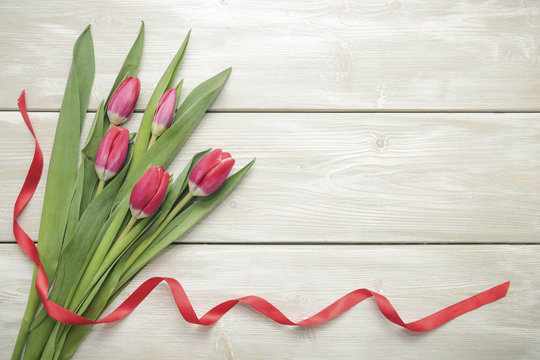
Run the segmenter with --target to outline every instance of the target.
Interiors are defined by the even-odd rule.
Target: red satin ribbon
[[[36,265],[38,269],[35,285],[40,298],[44,306],[50,315],[57,320],[70,325],[86,325],[115,322],[130,314],[153,290],[157,285],[164,281],[168,284],[178,309],[185,320],[193,324],[210,325],[217,321],[238,303],[244,303],[276,322],[283,325],[309,326],[323,323],[334,318],[367,298],[373,297],[376,302],[381,313],[390,321],[398,325],[415,332],[421,332],[433,329],[459,316],[502,298],[506,296],[510,282],[503,283],[417,321],[405,323],[386,297],[366,289],[358,289],[344,296],[318,313],[304,320],[297,322],[292,321],[268,301],[256,296],[248,296],[223,302],[213,308],[199,319],[196,314],[184,290],[178,281],[172,278],[156,277],[147,280],[140,286],[119,306],[107,316],[98,321],[92,321],[74,313],[48,299],[49,282],[40,260],[36,245],[20,226],[17,221],[19,215],[33,195],[41,177],[43,165],[43,156],[27,113],[24,90],[18,100],[19,109],[26,124],[35,140],[35,148],[34,157],[20,193],[15,203],[13,229],[15,237],[20,247]]]

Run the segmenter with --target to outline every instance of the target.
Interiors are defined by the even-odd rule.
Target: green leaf
[[[39,234],[38,248],[40,256],[48,277],[51,279],[57,264],[66,226],[68,213],[73,194],[70,190],[74,188],[76,179],[78,160],[78,151],[81,131],[85,116],[95,72],[93,47],[91,34],[89,26],[81,35],[74,46],[73,61],[60,112],[49,167]]]
[[[183,85],[184,79],[182,79],[177,85],[175,88],[176,90],[176,98],[175,103],[178,104],[181,93],[181,92]]]
[[[95,73],[94,52],[90,29],[88,26],[79,37],[74,46],[72,63],[60,111],[49,167],[39,234],[38,248],[42,262],[48,277],[52,281],[61,250],[76,179],[78,156],[78,150],[82,127],[85,117]],[[35,288],[32,284],[25,316],[13,354],[13,358],[18,358],[22,352],[27,331],[25,327],[29,326],[27,320],[33,317],[39,305],[39,301]]]
[[[69,211],[65,234],[65,238],[68,239],[72,237],[74,233],[79,220],[80,214],[82,196],[83,192],[84,170],[85,170],[83,166],[80,166],[77,175],[76,183]]]
[[[142,54],[144,42],[145,26],[142,20],[140,28],[138,35],[127,56],[116,78],[110,93],[107,100],[108,101],[116,89],[120,84],[126,77],[131,76],[136,77],[138,73],[140,65]]]
[[[84,172],[84,176],[82,194],[80,205],[80,214],[84,213],[84,212],[94,196],[95,190],[99,180],[96,173],[93,160],[91,160],[83,154],[80,167],[82,167]]]
[[[72,69],[74,72],[74,80],[77,85],[77,91],[79,107],[79,118],[80,127],[78,137],[80,140],[80,133],[85,119],[95,74],[95,63],[93,42],[89,25],[80,36],[74,47]],[[74,98],[74,94],[68,95],[67,88],[64,96],[60,113],[60,117],[65,103],[69,108],[70,97]],[[75,119],[68,116],[75,115],[66,110],[65,114],[68,118],[68,121],[72,121]],[[70,78],[67,79],[69,83]]]
[[[178,70],[188,44],[191,32],[191,29],[186,36],[183,43],[161,78],[156,87],[148,103],[141,122],[135,144],[133,162],[133,166],[137,165],[140,159],[146,151],[150,138],[152,122],[159,100],[165,91],[170,88]]]
[[[58,322],[57,321],[56,325],[50,335],[49,340],[46,344],[46,345],[43,351],[40,359],[43,360],[52,360],[53,356],[54,356],[55,344],[55,340],[59,332],[60,324],[62,323]]]
[[[92,125],[87,137],[85,144],[81,151],[83,155],[92,160],[94,160],[99,146],[102,139],[107,130],[107,127],[105,119],[105,101],[101,101],[96,111]]]
[[[167,167],[175,156],[217,96],[225,83],[230,73],[231,69],[229,68],[218,74],[196,87],[187,97],[175,116],[176,120],[170,128],[161,135],[153,146],[147,152],[143,154],[138,163],[131,166],[127,177],[117,197],[117,202],[130,192],[137,181],[148,168],[153,165],[157,165]]]

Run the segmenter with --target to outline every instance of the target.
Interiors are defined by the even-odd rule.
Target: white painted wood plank
[[[230,80],[214,107],[221,110],[254,109],[337,109],[341,110],[392,109],[539,110],[540,77],[539,54],[540,3],[536,1],[495,0],[482,2],[470,0],[436,1],[369,1],[349,2],[325,0],[309,1],[272,0],[261,1],[233,0],[220,1],[136,0],[76,2],[64,0],[51,1],[3,1],[0,8],[2,14],[0,63],[3,69],[0,90],[0,109],[15,109],[18,93],[24,88],[33,99],[30,105],[33,109],[58,109],[64,89],[73,43],[86,24],[91,23],[95,41],[97,73],[91,107],[95,108],[100,100],[106,96],[127,51],[136,34],[141,18],[147,23],[146,45],[141,74],[143,89],[139,108],[144,107],[152,90],[189,28],[193,29],[192,39],[181,75],[186,77],[185,88],[190,90],[198,83],[228,66],[235,68]]]
[[[173,276],[185,286],[199,316],[221,301],[250,294],[262,296],[271,301],[293,319],[299,320],[318,311],[351,290],[365,287],[387,296],[406,321],[413,321],[510,279],[511,286],[507,297],[464,316],[432,332],[416,335],[390,323],[380,315],[373,301],[367,300],[328,324],[304,329],[283,327],[273,323],[244,306],[234,309],[213,327],[204,328],[188,324],[181,319],[165,285],[161,285],[133,314],[118,324],[95,327],[74,359],[114,358],[119,359],[354,359],[362,358],[437,359],[532,359],[540,358],[539,297],[540,282],[537,272],[540,262],[540,246],[521,246],[480,245],[458,246],[328,246],[179,245],[170,248],[143,272],[127,292],[132,290],[145,279],[152,276]],[[2,288],[0,295],[0,358],[8,358],[23,311],[32,267],[15,244],[2,244],[0,248],[0,269]]]
[[[251,173],[221,206],[183,240],[191,242],[507,242],[539,242],[540,235],[540,118],[537,114],[235,114],[211,113],[203,120],[170,168],[177,174],[193,153],[216,145],[234,153],[238,168],[254,157],[258,159]],[[0,116],[0,224],[3,231],[0,241],[13,241],[10,229],[13,203],[22,183],[33,152],[33,144],[18,113],[10,112]],[[57,113],[32,113],[31,117],[46,156],[50,154]],[[23,218],[23,225],[36,237],[44,188],[43,182]],[[139,114],[126,124],[135,130],[141,118]]]

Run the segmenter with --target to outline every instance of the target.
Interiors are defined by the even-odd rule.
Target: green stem
[[[118,241],[122,240],[131,230],[135,224],[138,219],[136,217],[132,216],[128,223],[121,234],[117,240]]]
[[[34,318],[37,311],[38,307],[41,302],[38,294],[36,289],[34,285],[37,273],[37,267],[34,271],[30,292],[27,304],[25,311],[19,331],[14,349],[12,355],[12,360],[18,360],[21,358],[25,345],[29,328]]]
[[[73,297],[70,303],[70,308],[75,310],[81,303],[87,295],[93,285],[95,285],[101,276],[98,271],[102,265],[104,258],[102,252],[98,247],[98,249],[91,260],[81,279]],[[133,215],[121,234],[116,241],[121,241],[126,236],[136,223],[137,219]]]
[[[125,248],[125,242],[130,242],[128,235],[138,219],[132,216],[124,229],[107,253],[104,259],[100,254],[92,259],[81,280],[70,303],[69,309],[78,313],[82,307],[86,297],[92,292],[92,288],[97,284],[103,275],[114,261],[118,255],[113,255],[120,249]],[[54,346],[54,354],[53,359],[58,359],[62,350],[63,345],[70,327],[58,322],[55,331],[56,336],[52,340],[47,346]],[[97,251],[96,253],[101,253]]]
[[[168,223],[178,214],[193,197],[193,195],[190,191],[175,207],[168,215],[162,223],[158,229],[162,229],[155,231],[159,234]]]
[[[150,245],[171,221],[185,206],[193,197],[193,195],[190,191],[175,207],[168,215],[152,235],[144,240],[134,251],[126,262],[124,266],[124,272],[126,272],[137,259]],[[122,286],[126,279],[129,279],[130,275],[126,276],[125,273],[121,280],[117,286],[117,290],[121,286]]]
[[[157,136],[153,134],[152,135],[152,136],[150,140],[146,151],[148,151],[151,147],[156,141],[158,137],[159,136]]]
[[[105,181],[104,180],[100,180],[96,191],[94,197],[97,197],[101,192],[104,188],[105,184]]]
[[[88,291],[94,286],[107,271],[118,259],[122,254],[127,247],[131,244],[138,235],[138,234],[131,235],[128,230],[126,233],[125,230],[122,234],[115,242],[109,250],[106,255],[98,269],[94,274],[89,286]],[[125,227],[128,228],[129,224]],[[81,304],[75,304],[77,306]]]

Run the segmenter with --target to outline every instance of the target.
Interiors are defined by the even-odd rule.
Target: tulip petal
[[[124,163],[127,154],[129,139],[129,131],[120,127],[114,126],[107,132],[99,146],[98,149],[95,160],[95,166],[98,177],[100,180],[104,181],[108,180],[118,173]]]
[[[169,89],[164,93],[159,102],[153,119],[152,126],[152,134],[156,136],[160,136],[172,123],[175,111],[176,99],[176,89]]]
[[[222,149],[215,149],[200,160],[198,164],[194,168],[191,173],[189,177],[189,182],[190,190],[195,187],[199,185],[203,178],[208,172],[210,170],[216,166],[220,163],[220,159],[222,155]]]
[[[114,175],[119,172],[123,165],[125,161],[127,155],[129,143],[129,131],[124,128],[120,128],[120,132],[117,133],[113,143],[111,147],[109,155],[107,159],[106,165],[105,169]]]
[[[161,177],[164,171],[161,166],[153,166],[146,171],[135,185],[131,193],[130,200],[130,207],[133,216],[137,217],[152,199],[156,193],[161,183]]]
[[[109,101],[107,108],[109,110],[111,109],[113,105],[116,101],[116,99],[122,91],[123,89],[126,85],[127,81],[128,81],[133,77],[127,77],[126,79],[121,82],[114,92]]]
[[[227,159],[228,158],[232,158],[232,155],[231,154],[227,152],[223,152],[221,155],[221,160]]]
[[[142,211],[141,214],[145,217],[152,215],[160,206],[163,200],[168,188],[169,182],[169,174],[166,172],[164,172],[161,177],[158,189],[157,190],[153,197],[147,204]]]
[[[200,183],[197,188],[205,195],[209,195],[218,189],[225,180],[229,174],[233,166],[234,166],[235,160],[231,158],[226,158],[220,163],[209,171],[204,177]]]
[[[169,100],[169,96],[172,94],[174,95],[174,99],[176,102],[176,90],[174,89],[168,89],[168,90],[164,92],[164,93],[160,99],[157,106],[156,111],[162,107],[164,102],[167,100]]]
[[[132,113],[135,107],[140,91],[140,81],[138,78],[128,77],[120,84],[111,97],[107,106],[107,112],[110,122],[117,125],[123,123]]]
[[[107,160],[108,155],[110,152],[111,147],[114,141],[116,134],[118,131],[118,127],[111,127],[105,135],[102,140],[98,148],[95,160],[95,165],[100,167],[105,168]]]

